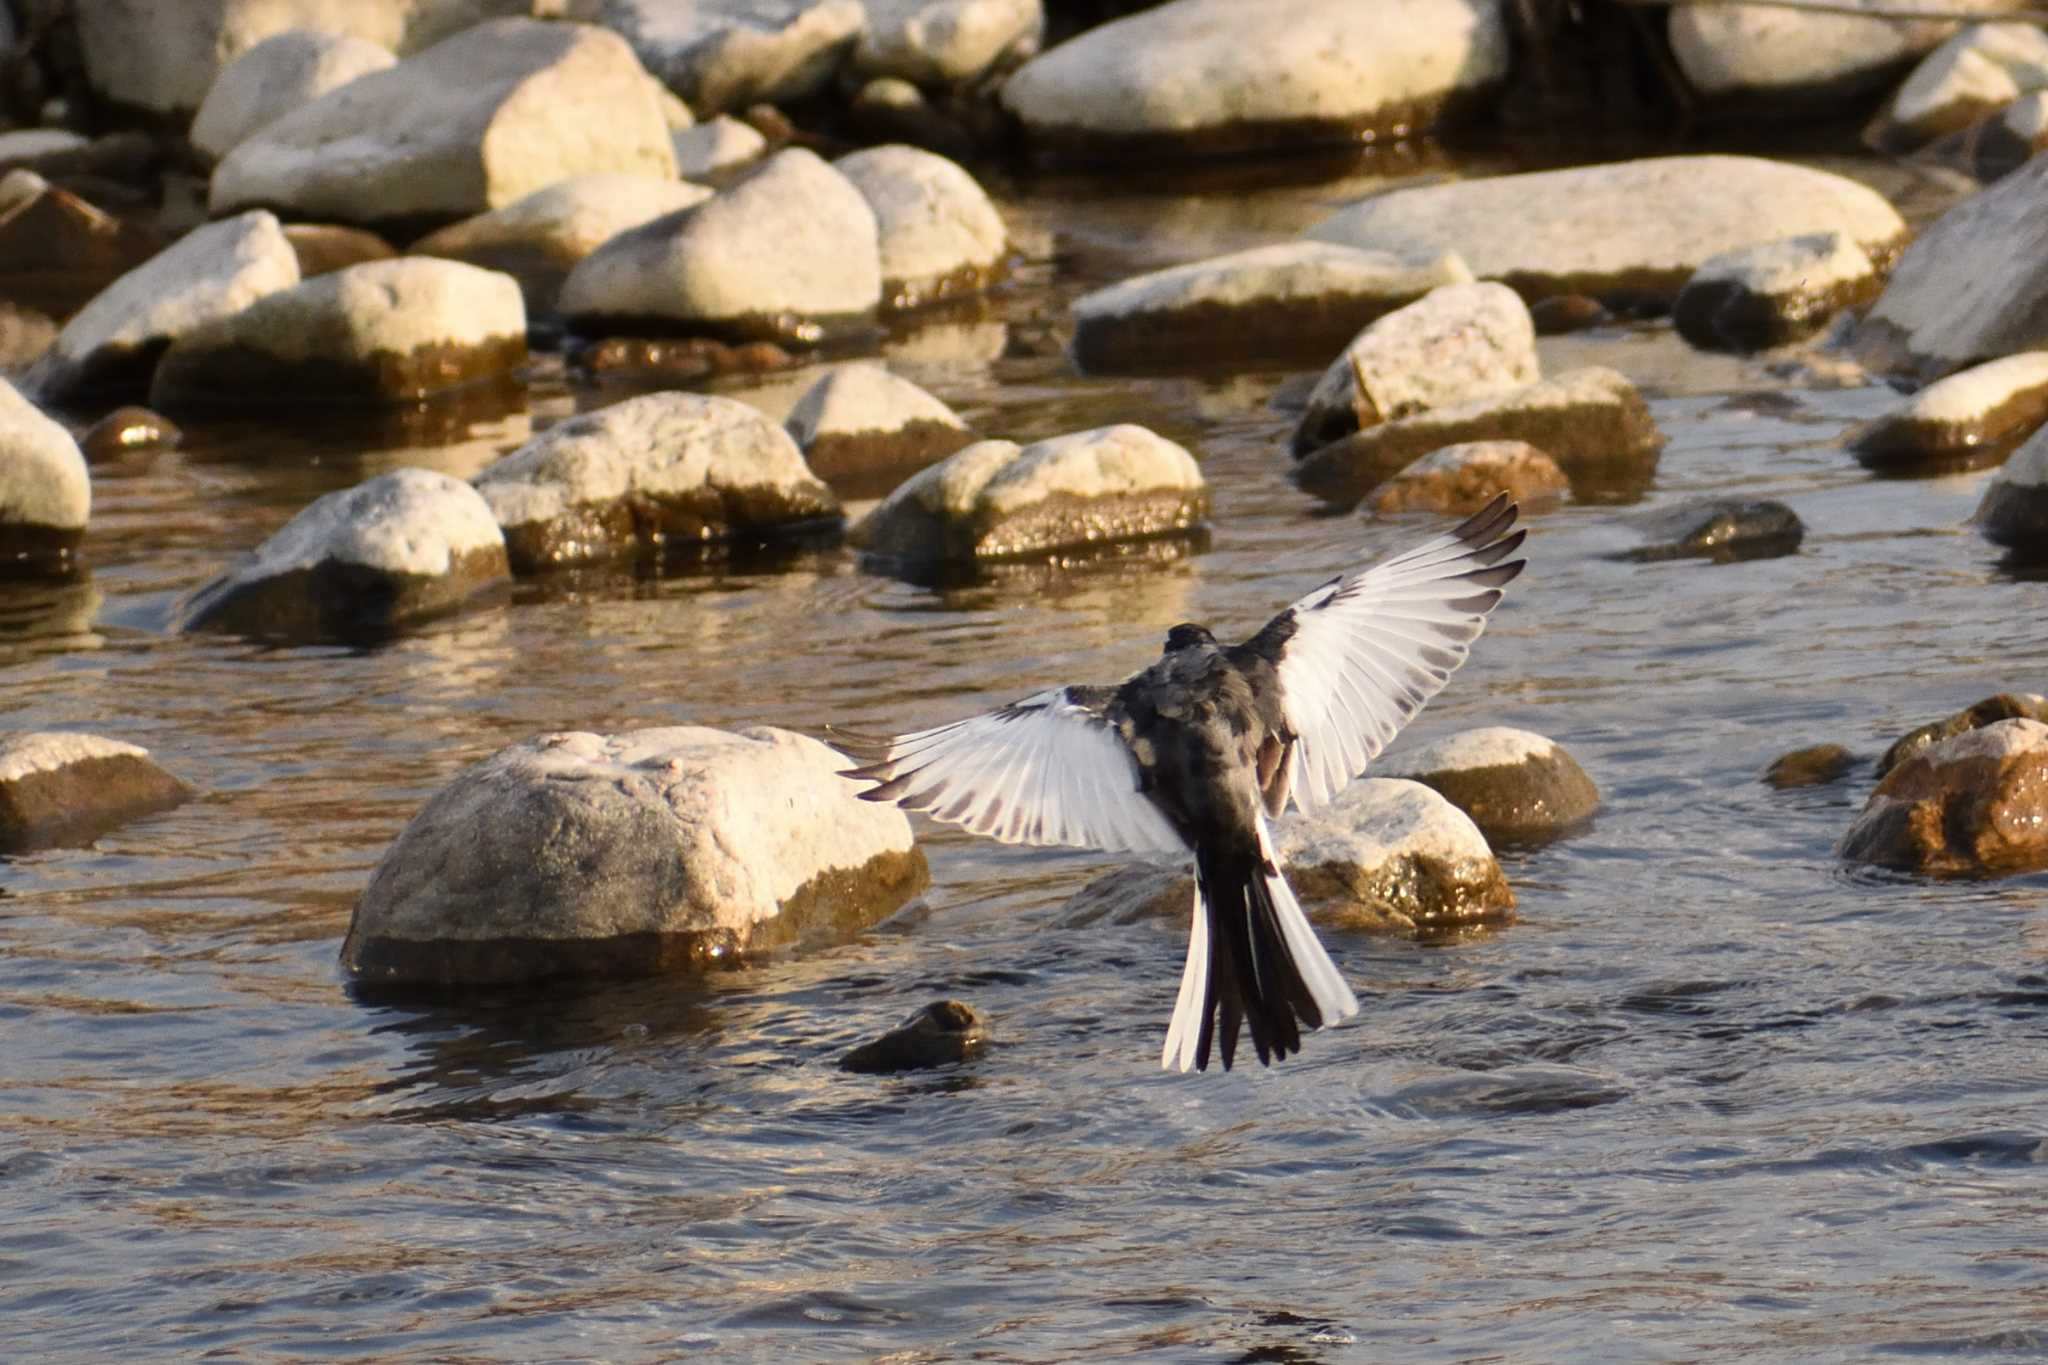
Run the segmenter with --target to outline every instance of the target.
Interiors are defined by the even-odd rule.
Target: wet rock
[[[175,340],[240,312],[261,299],[299,284],[298,259],[274,216],[259,210],[203,226],[108,286],[70,320],[50,349],[26,377],[27,385],[49,400],[60,402],[87,393],[138,393],[146,390],[160,357]]]
[[[581,562],[636,558],[710,542],[787,538],[837,529],[839,501],[809,470],[789,433],[747,404],[721,397],[670,392],[644,395],[563,421],[484,470],[474,481],[504,533],[512,564],[521,574]]]
[[[887,1074],[959,1064],[979,1053],[985,1045],[987,1033],[984,1020],[970,1005],[951,999],[932,1002],[913,1014],[897,1028],[848,1052],[838,1063],[842,1069],[858,1073]]]
[[[1671,301],[1705,261],[1723,252],[1813,233],[1841,231],[1882,268],[1894,258],[1909,235],[1903,220],[1880,194],[1847,178],[1789,163],[1742,156],[1705,155],[1669,157],[1488,178],[1389,191],[1356,203],[1314,228],[1308,236],[1369,249],[1456,251],[1479,278],[1502,280],[1531,301],[1557,294],[1585,294],[1607,299]]]
[[[152,226],[114,217],[28,170],[15,170],[0,178],[0,291],[13,301],[62,316],[69,314],[116,279],[153,257],[164,246],[164,235]]]
[[[1960,371],[1924,388],[1894,412],[1874,422],[1855,437],[1850,446],[1865,465],[1876,469],[1951,468],[2001,458],[2013,443],[2048,419],[2048,351],[2030,351]]]
[[[1315,242],[1291,242],[1262,247],[1137,276],[1087,294],[1074,302],[1074,358],[1087,370],[1107,373],[1177,368],[1192,363],[1227,361],[1271,362],[1274,358],[1325,354],[1355,337],[1363,326],[1443,285],[1470,280],[1470,272],[1454,254],[1412,258]]]
[[[2048,722],[2048,698],[2032,693],[2000,693],[1986,698],[1956,713],[1908,732],[1892,744],[1878,761],[1874,775],[1881,779],[1902,762],[1919,754],[1935,744],[2003,720],[2020,719]]]
[[[1694,92],[1718,103],[1761,110],[1831,112],[1839,109],[1843,99],[1880,86],[1902,63],[1935,46],[1952,31],[1952,25],[1826,12],[1801,12],[1764,5],[1729,5],[1675,7],[1668,20],[1668,41],[1679,68]],[[1845,0],[1850,7],[1891,8],[1879,0]]]
[[[1276,850],[1288,879],[1312,920],[1323,927],[1427,939],[1511,920],[1515,899],[1483,835],[1469,817],[1428,787],[1402,779],[1370,778],[1354,781],[1327,806],[1312,815],[1289,814],[1275,823]],[[1061,924],[1076,927],[1104,920],[1119,924],[1166,916],[1184,923],[1192,905],[1193,877],[1189,868],[1132,863],[1085,886],[1062,909]]]
[[[1492,726],[1464,731],[1411,752],[1379,760],[1374,769],[1380,777],[1411,779],[1426,785],[1467,815],[1490,843],[1534,844],[1550,841],[1584,826],[1595,815],[1601,800],[1596,786],[1575,759],[1560,745],[1540,734],[1508,727]]]
[[[1784,556],[1795,553],[1803,537],[1803,524],[1792,509],[1777,501],[1698,498],[1642,516],[1633,523],[1646,543],[1621,557],[1640,562],[1685,558],[1706,558],[1718,564]]]
[[[296,216],[413,230],[495,209],[572,175],[607,172],[674,177],[674,156],[663,112],[631,51],[616,35],[580,25],[505,19],[470,28],[384,71],[372,72],[270,123],[236,146],[214,171],[209,203],[216,214],[251,205],[287,207]]]
[[[1702,264],[1679,293],[1672,312],[1679,334],[1703,349],[1749,351],[1787,344],[1817,334],[1841,309],[1863,306],[1878,294],[1882,281],[1866,253],[1845,234],[1831,230],[1719,253]]]
[[[55,153],[73,152],[90,145],[89,139],[78,133],[61,128],[35,128],[0,133],[0,171],[25,168],[47,175],[39,164]]]
[[[1764,779],[1767,784],[1779,790],[1786,790],[1828,785],[1847,775],[1855,764],[1855,757],[1846,747],[1832,743],[1824,743],[1789,752],[1775,759],[1766,771]]]
[[[1533,321],[1515,291],[1497,283],[1448,284],[1368,325],[1327,368],[1309,396],[1306,411],[1291,440],[1297,456],[1313,451],[1365,426],[1510,392],[1540,380]]]
[[[1123,424],[1052,438],[1024,448],[1008,441],[981,441],[910,478],[852,529],[850,540],[872,557],[907,567],[1019,558],[1109,542],[1166,535],[1191,529],[1208,514],[1208,491],[1199,469],[1186,450],[1140,426]]]
[[[414,402],[510,371],[526,359],[526,319],[519,288],[509,276],[450,261],[418,256],[361,264],[317,277],[184,334],[163,354],[151,392],[151,403],[164,409],[276,407],[310,402],[354,406]]]
[[[1227,154],[1408,136],[1472,107],[1508,73],[1509,39],[1500,7],[1466,0],[1393,0],[1365,7],[1348,0],[1271,0],[1258,14],[1258,41],[1247,41],[1242,0],[1177,0],[1094,28],[1037,56],[1013,74],[1001,89],[1001,102],[1022,124],[1027,145],[1039,159],[1136,165],[1148,159]]]
[[[2010,173],[2040,151],[2048,148],[2048,91],[2037,91],[2022,97],[2006,107],[1995,122],[1987,126],[1977,152],[1976,177],[1987,182]]]
[[[2003,179],[1955,205],[1922,232],[1900,257],[1881,295],[1859,325],[1848,343],[1856,358],[1874,369],[1906,370],[1931,378],[1977,362],[2034,349],[2048,349],[2048,159],[2035,159]]]
[[[848,364],[833,368],[800,398],[785,423],[813,472],[850,495],[879,495],[893,487],[904,471],[920,468],[954,453],[973,439],[964,423],[950,408],[922,389],[877,364]]]
[[[1583,330],[1611,320],[1612,314],[1598,300],[1582,294],[1559,294],[1540,299],[1530,306],[1532,321],[1539,336],[1563,335]]]
[[[670,0],[573,0],[571,16],[597,22],[626,36],[647,68],[679,94],[700,117],[741,109],[760,101],[779,102],[802,99],[821,91],[839,68],[862,30],[865,15],[861,0],[698,0],[680,4]]]
[[[901,810],[858,800],[853,785],[836,776],[851,760],[809,738],[765,726],[729,733],[695,726],[607,734],[547,734],[508,748],[463,772],[419,811],[381,859],[357,905],[342,951],[343,969],[364,986],[452,986],[522,982],[554,977],[630,978],[711,967],[738,955],[770,951],[801,940],[843,936],[882,919],[923,887],[929,874]]]
[[[338,32],[315,28],[297,28],[273,35],[249,48],[224,69],[207,92],[189,129],[189,141],[215,162],[249,136],[284,115],[361,76],[393,66],[398,58],[385,46]]]
[[[1866,141],[1884,151],[1903,152],[1967,128],[1997,114],[2027,91],[2048,86],[2048,36],[2028,23],[1972,24],[1955,33],[1925,58],[1893,95],[1885,110],[1866,133]]]
[[[1982,535],[1988,540],[2007,549],[2015,561],[2030,563],[2048,562],[2048,428],[2042,428],[2016,450],[1988,484],[1973,519]]]
[[[1837,850],[1847,860],[1924,874],[1986,876],[2009,874],[2048,866],[2048,725],[2029,719],[2003,720],[1939,742],[1900,762],[1882,779]]]
[[[77,552],[92,505],[90,476],[82,454],[67,429],[45,415],[5,380],[0,378],[0,578],[66,576],[75,570]]]
[[[84,844],[125,822],[181,804],[192,796],[192,788],[154,762],[146,749],[117,740],[81,733],[0,731],[0,856],[42,847]]]
[[[1639,393],[1625,377],[1604,367],[1586,367],[1500,395],[1380,423],[1310,453],[1294,467],[1293,478],[1303,489],[1333,504],[1349,506],[1420,457],[1449,445],[1486,440],[1517,440],[1533,445],[1549,454],[1573,482],[1642,479],[1654,468],[1663,439]]]
[[[90,463],[98,463],[119,460],[140,452],[175,448],[183,438],[180,429],[167,418],[146,408],[131,405],[118,408],[98,420],[78,439],[81,452]]]
[[[862,76],[899,78],[926,87],[943,88],[965,85],[981,75],[1007,54],[1036,47],[1045,20],[1041,0],[866,0],[867,21],[852,54],[852,68]]]
[[[1565,493],[1570,485],[1563,471],[1549,455],[1526,442],[1509,440],[1460,443],[1431,453],[1404,468],[1374,490],[1365,500],[1368,509],[1381,515],[1418,510],[1467,516],[1482,509],[1500,492],[1507,492],[1524,507]]]
[[[571,352],[571,364],[594,379],[644,387],[675,386],[714,375],[767,373],[793,367],[799,362],[788,352],[770,342],[754,342],[733,346],[708,338],[655,338],[607,337],[581,345]]]
[[[811,345],[833,334],[870,329],[882,291],[876,220],[864,197],[846,177],[805,149],[781,151],[743,180],[697,207],[664,216],[612,239],[577,265],[563,287],[559,307],[574,327],[589,333],[690,330],[728,341],[764,340]]]
[[[672,135],[672,145],[679,175],[687,179],[715,178],[766,156],[769,148],[767,139],[753,127],[736,119],[722,115]]]
[[[308,279],[367,262],[391,259],[399,253],[378,234],[343,225],[321,224],[290,224],[283,230],[298,259],[301,279]]]
[[[181,604],[176,625],[183,630],[213,630],[292,641],[370,641],[457,611],[510,580],[503,539],[487,505],[471,486],[439,472],[407,467],[316,499],[234,569],[205,584]]]
[[[833,165],[856,187],[872,208],[877,223],[883,307],[900,311],[982,291],[1001,275],[1008,246],[1005,222],[973,176],[946,158],[909,146],[895,145],[866,149],[838,159]]]

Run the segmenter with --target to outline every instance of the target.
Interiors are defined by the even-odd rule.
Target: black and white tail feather
[[[1321,945],[1281,872],[1267,819],[1291,805],[1306,812],[1324,804],[1355,778],[1463,663],[1505,587],[1522,569],[1516,506],[1503,495],[1454,530],[1363,571],[1333,579],[1293,604],[1242,645],[1216,648],[1202,630],[1221,667],[1278,695],[1257,697],[1265,725],[1255,758],[1240,765],[1250,792],[1249,828],[1226,840],[1188,815],[1187,803],[1155,786],[1154,761],[1141,762],[1134,719],[1149,703],[1145,687],[1168,688],[1177,628],[1166,658],[1118,686],[1054,688],[966,720],[865,745],[878,757],[846,775],[874,783],[863,798],[893,802],[1005,842],[1195,856],[1197,880],[1187,960],[1161,1058],[1167,1069],[1205,1069],[1213,1047],[1229,1069],[1240,1026],[1247,1026],[1262,1064],[1300,1050],[1300,1034],[1357,1013],[1357,1000]]]

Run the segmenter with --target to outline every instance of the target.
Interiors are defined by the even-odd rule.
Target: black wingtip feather
[[[1513,525],[1520,511],[1507,492],[1500,492],[1482,509],[1455,528],[1451,534],[1458,539],[1477,544],[1491,539]]]

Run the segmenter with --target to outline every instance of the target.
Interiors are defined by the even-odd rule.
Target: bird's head
[[[1165,652],[1169,654],[1180,650],[1204,646],[1215,646],[1215,637],[1206,627],[1192,623],[1180,623],[1169,629],[1165,644]]]

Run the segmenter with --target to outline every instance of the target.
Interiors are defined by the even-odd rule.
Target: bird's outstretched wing
[[[1241,647],[1272,662],[1278,675],[1284,717],[1294,736],[1287,762],[1287,791],[1297,808],[1307,811],[1325,803],[1360,773],[1463,663],[1506,585],[1522,571],[1524,560],[1508,560],[1527,532],[1512,531],[1518,509],[1504,493],[1456,529],[1368,569],[1333,580],[1296,602]]]
[[[1049,690],[961,721],[879,742],[880,759],[844,774],[878,784],[859,794],[864,800],[893,802],[1007,843],[1066,845],[1115,851],[1184,853],[1188,848],[1152,801],[1140,793],[1138,767],[1105,713],[1113,688],[1066,687]]]

